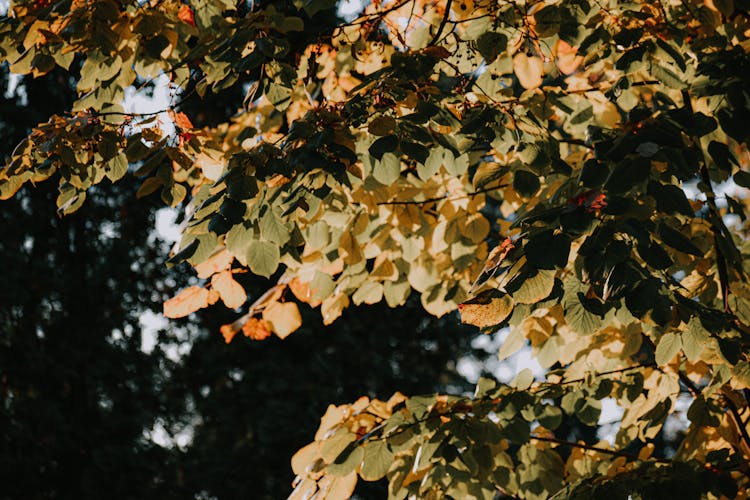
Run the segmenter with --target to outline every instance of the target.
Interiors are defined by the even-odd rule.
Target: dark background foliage
[[[188,283],[192,274],[188,268],[166,268],[168,245],[153,232],[157,204],[135,199],[136,181],[126,181],[93,189],[81,211],[61,219],[55,211],[56,190],[50,183],[26,190],[0,206],[0,258],[4,262],[0,315],[0,498],[265,498],[284,498],[291,490],[290,456],[311,440],[328,403],[349,403],[364,394],[386,398],[398,389],[410,395],[441,390],[457,393],[471,388],[454,370],[452,362],[470,349],[472,328],[461,328],[454,317],[439,320],[426,315],[417,300],[395,311],[383,305],[350,309],[331,327],[324,327],[317,312],[305,311],[305,326],[288,339],[254,342],[241,338],[226,346],[217,328],[234,317],[217,307],[172,324],[158,333],[157,346],[149,352],[142,350],[142,315],[149,311],[160,315],[162,302]],[[75,94],[70,81],[63,72],[54,76],[55,85],[26,77],[11,86],[6,67],[0,76],[6,94],[0,106],[0,144],[5,158],[31,127],[68,108]],[[185,447],[162,447],[149,437],[154,426],[193,436]],[[361,485],[359,495],[383,497],[383,485]],[[190,349],[177,361],[166,354],[180,344]],[[251,287],[257,297],[270,283],[258,279]],[[210,109],[231,109],[228,103]]]

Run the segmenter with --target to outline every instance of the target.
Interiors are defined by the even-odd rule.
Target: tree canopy
[[[747,257],[748,156],[750,5],[743,0],[661,2],[409,0],[373,1],[352,20],[331,23],[333,0],[240,3],[218,0],[131,2],[34,1],[13,3],[1,26],[0,54],[13,72],[43,78],[60,66],[76,81],[78,98],[69,109],[32,129],[0,173],[0,198],[10,198],[26,183],[57,182],[59,214],[71,214],[127,175],[142,179],[136,198],[158,195],[164,203],[185,208],[183,235],[169,262],[191,264],[200,280],[163,304],[166,317],[180,318],[220,301],[237,315],[219,329],[228,343],[240,333],[252,341],[289,336],[302,326],[301,304],[319,309],[324,323],[331,324],[354,304],[401,306],[413,296],[437,318],[458,311],[463,322],[488,331],[511,328],[498,354],[503,359],[527,345],[547,373],[543,381],[523,370],[510,385],[482,378],[472,397],[440,395],[363,399],[327,409],[312,443],[294,455],[295,497],[341,498],[350,495],[357,482],[387,478],[391,497],[493,498],[497,494],[525,498],[651,495],[666,491],[718,497],[747,495],[750,442],[748,427],[750,308]],[[605,399],[624,410],[614,443],[577,441],[555,433],[565,415],[597,427]],[[161,113],[135,114],[126,110],[125,94],[147,88],[166,74],[174,97]],[[674,456],[651,456],[680,398],[689,398],[687,431]],[[217,122],[199,103],[225,91],[237,96],[237,114]],[[246,274],[272,279],[268,292],[247,297]]]

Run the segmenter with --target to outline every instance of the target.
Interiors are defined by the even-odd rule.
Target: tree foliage
[[[355,19],[321,33],[315,20],[333,1],[238,5],[224,0],[95,3],[38,1],[13,3],[3,24],[0,51],[14,72],[42,77],[59,65],[76,78],[79,97],[69,111],[35,127],[0,174],[0,197],[9,198],[23,185],[53,179],[59,185],[58,208],[62,215],[77,211],[99,184],[132,174],[143,179],[137,196],[159,195],[166,204],[186,207],[183,237],[170,261],[191,263],[202,280],[164,304],[167,316],[180,317],[220,301],[242,315],[220,328],[228,343],[239,333],[254,340],[288,336],[301,326],[300,302],[318,309],[328,325],[352,305],[385,303],[395,308],[417,294],[425,311],[439,317],[459,309],[463,321],[488,331],[508,325],[511,333],[499,352],[502,359],[528,344],[548,375],[540,382],[524,370],[510,386],[483,378],[473,397],[396,395],[385,401],[366,398],[327,410],[314,441],[294,455],[295,496],[343,497],[358,483],[387,477],[391,496],[492,498],[496,493],[521,497],[651,494],[681,484],[697,495],[746,495],[750,436],[748,429],[750,298],[746,267],[748,162],[750,6],[744,0],[657,2],[398,0],[373,2]],[[598,425],[603,400],[614,401],[624,411],[614,444],[568,441],[554,432],[565,414],[589,426]],[[135,115],[123,109],[125,92],[167,74],[176,95],[163,114]],[[246,93],[238,113],[225,123],[205,123],[185,113],[189,101],[241,87]],[[687,433],[674,457],[652,457],[652,445],[682,396],[690,397]],[[275,285],[249,305],[241,276],[247,273],[274,279]]]

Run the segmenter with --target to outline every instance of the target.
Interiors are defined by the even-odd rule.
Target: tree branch
[[[721,297],[725,312],[731,312],[729,305],[729,295],[730,291],[728,273],[726,259],[720,247],[719,240],[719,235],[723,232],[717,220],[720,216],[715,200],[716,196],[712,186],[704,154],[700,170],[701,181],[706,185],[706,196],[709,207],[709,221],[713,234],[713,244],[716,255],[716,263],[719,276]],[[688,90],[684,89],[682,93],[684,107],[692,114],[693,110],[691,99]]]
[[[413,200],[403,201],[399,200],[380,202],[376,204],[377,206],[386,205],[421,205],[441,201],[453,201],[472,197],[481,194],[501,189],[508,186],[508,184],[504,184],[488,188],[480,189],[466,194],[453,197],[441,196],[418,201]]]
[[[440,38],[447,22],[450,16],[450,11],[453,0],[448,0],[445,9],[442,20],[438,27],[437,31],[430,42],[429,42],[428,46],[434,45]]]
[[[750,450],[750,436],[745,426],[740,415],[737,407],[733,401],[728,396],[724,395],[723,398],[725,400],[727,408],[728,408],[734,419],[738,428],[740,434],[741,440],[745,442],[746,447]]]
[[[631,454],[623,451],[609,449],[583,443],[573,442],[546,437],[532,436],[529,439],[580,448],[598,452],[615,456],[620,456],[636,460],[641,460],[638,455]],[[671,459],[651,457],[651,460],[662,463],[672,463]]]

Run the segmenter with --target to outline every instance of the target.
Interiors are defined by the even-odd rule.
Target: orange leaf
[[[583,61],[583,57],[577,54],[577,48],[571,46],[563,40],[558,40],[556,47],[556,63],[561,73],[568,75],[576,71],[576,70]]]
[[[271,323],[263,319],[251,318],[242,327],[242,333],[247,337],[249,337],[254,340],[264,340],[271,336]]]
[[[300,327],[302,322],[300,313],[296,304],[292,302],[281,303],[277,302],[272,302],[263,312],[263,319],[271,323],[274,331],[279,337],[283,339]]]
[[[255,318],[250,318],[242,327],[243,334],[253,340],[263,340],[267,338],[271,335],[271,325],[267,320]]]
[[[543,68],[543,63],[541,58],[534,56],[528,56],[522,52],[518,52],[513,59],[513,68],[521,86],[527,89],[533,89],[538,87],[542,84]]]
[[[216,273],[228,269],[233,261],[233,256],[225,249],[223,249],[205,261],[195,266],[195,271],[196,269],[199,278],[207,278]]]
[[[223,336],[226,343],[230,343],[239,330],[235,327],[234,323],[230,324],[226,324],[221,326],[220,331]]]
[[[175,125],[179,128],[183,130],[189,130],[194,128],[193,124],[185,113],[181,112],[173,112],[171,116]]]
[[[183,22],[192,26],[196,26],[195,20],[194,13],[190,6],[182,4],[178,12],[178,18]]]
[[[198,286],[192,286],[183,290],[177,295],[164,303],[164,316],[171,318],[178,318],[186,316],[200,309],[208,306],[209,302],[209,290]]]
[[[316,300],[314,297],[316,291],[310,288],[310,283],[303,282],[297,277],[292,280],[289,284],[290,289],[296,298],[302,302],[309,304],[313,308],[318,306],[321,304],[321,300]]]
[[[239,307],[248,299],[245,291],[242,286],[233,279],[231,271],[226,270],[213,275],[211,282],[212,288],[218,292],[226,306],[232,309]]]

